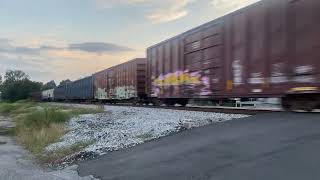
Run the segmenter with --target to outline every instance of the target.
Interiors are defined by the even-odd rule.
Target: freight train
[[[164,103],[168,105],[178,104],[186,105],[190,99],[195,100],[208,100],[216,102],[222,102],[232,98],[262,98],[277,97],[282,98],[282,104],[285,109],[298,109],[311,110],[320,107],[320,0],[263,0],[254,4],[236,11],[174,37],[147,48],[147,59],[137,59],[107,69],[61,87],[57,87],[54,91],[54,100],[91,100],[115,103],[125,101],[136,103],[142,101],[157,104]]]

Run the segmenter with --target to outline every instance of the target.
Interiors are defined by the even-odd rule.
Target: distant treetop
[[[73,82],[71,80],[67,79],[68,80],[64,80],[60,82],[59,86],[63,86],[67,84]]]
[[[54,80],[53,80],[51,81],[50,81],[43,85],[45,86],[42,87],[42,91],[43,90],[53,89],[56,88],[56,84]]]

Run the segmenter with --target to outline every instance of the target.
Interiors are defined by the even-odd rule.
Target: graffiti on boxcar
[[[155,80],[155,85],[158,86],[169,86],[186,85],[198,85],[202,83],[201,79],[201,75],[200,72],[194,72],[190,73],[187,71],[178,71],[174,73],[169,73],[165,75],[161,75],[156,79]]]
[[[233,82],[235,86],[239,86],[239,85],[243,84],[243,76],[242,78],[243,71],[243,67],[240,60],[235,60],[235,62],[234,60],[232,64],[233,72],[233,80],[234,78]]]
[[[104,99],[108,99],[108,94],[105,88],[104,89],[100,88],[98,88],[95,93],[95,98],[98,99],[103,100]]]
[[[262,78],[263,74],[264,73],[258,72],[260,73],[251,73],[250,77],[251,76],[249,79],[249,83],[252,84],[263,84],[265,82],[263,76]]]
[[[293,80],[296,82],[301,83],[315,83],[317,78],[313,75],[314,73],[314,67],[311,65],[301,65],[303,66],[298,66],[294,68],[295,76]]]
[[[137,97],[137,93],[134,86],[125,86],[121,87],[116,87],[115,91],[116,97],[116,98],[121,99],[128,99]]]
[[[173,86],[180,86],[184,85],[186,87],[184,88],[195,90],[199,89],[199,95],[210,95],[212,92],[210,86],[210,78],[204,75],[205,74],[201,71],[191,72],[188,70],[184,70],[186,71],[177,71],[173,73],[169,73],[164,75],[161,74],[158,78],[153,77],[153,96],[156,96],[160,94],[162,89],[165,88]]]
[[[298,75],[300,76],[295,76],[293,79],[293,81],[300,83],[312,83],[316,82],[316,77],[312,75]]]
[[[302,65],[304,66],[299,66],[295,67],[295,73],[298,74],[308,74],[312,73],[313,69],[314,69],[313,66],[309,65]]]
[[[284,83],[288,82],[288,77],[286,75],[286,63],[281,62],[281,63],[272,64],[271,69],[271,78],[270,80],[272,84],[277,84]]]

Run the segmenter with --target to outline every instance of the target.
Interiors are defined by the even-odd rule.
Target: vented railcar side
[[[67,89],[66,98],[69,100],[88,101],[90,101],[94,99],[93,84],[93,78],[92,76],[88,76],[90,77],[83,78],[72,82],[68,84]]]
[[[54,100],[57,101],[63,101],[67,100],[67,90],[68,84],[64,85],[61,85],[55,88],[54,91]]]

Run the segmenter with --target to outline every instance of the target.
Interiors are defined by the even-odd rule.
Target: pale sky
[[[74,80],[91,74],[95,72],[134,58],[146,56],[145,52],[147,47],[169,38],[247,5],[259,0],[0,0],[0,75],[9,69],[25,71],[33,80],[45,82],[52,80],[59,81],[67,78]]]

